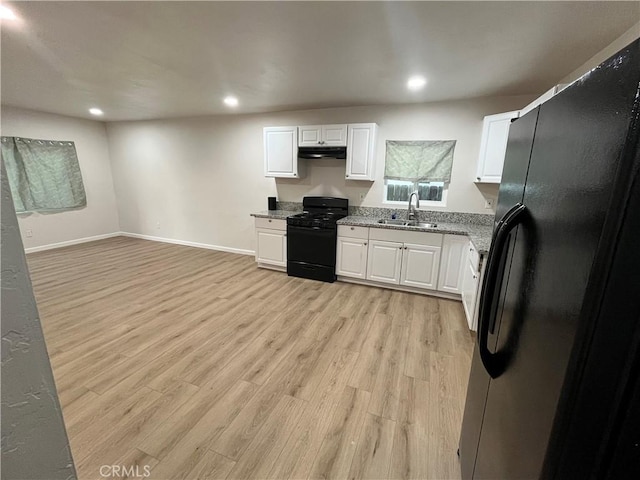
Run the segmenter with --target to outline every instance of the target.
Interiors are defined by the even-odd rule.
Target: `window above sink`
[[[383,203],[397,205],[402,205],[407,206],[410,193],[418,190],[421,207],[446,206],[448,184],[443,182],[416,182],[404,180],[386,179],[385,184]]]

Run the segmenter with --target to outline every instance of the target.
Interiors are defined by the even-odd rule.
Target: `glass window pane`
[[[441,201],[444,187],[444,182],[420,182],[418,185],[419,196],[421,200],[432,201]]]
[[[413,188],[413,182],[404,181],[396,180],[387,180],[387,201],[396,201],[400,202],[404,201],[408,201],[409,195]]]

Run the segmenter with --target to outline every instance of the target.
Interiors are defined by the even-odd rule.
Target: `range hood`
[[[337,159],[346,159],[346,147],[332,147],[321,146],[317,147],[299,147],[298,152],[298,158],[307,159],[332,158]]]

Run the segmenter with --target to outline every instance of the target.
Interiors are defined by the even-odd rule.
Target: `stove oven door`
[[[329,229],[317,227],[310,227],[287,225],[287,271],[289,275],[332,282],[335,280],[336,249],[337,233],[336,229]]]

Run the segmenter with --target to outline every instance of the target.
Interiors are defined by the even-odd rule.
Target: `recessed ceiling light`
[[[3,5],[0,5],[0,19],[14,20],[18,19],[17,18],[14,12],[9,8]]]
[[[237,98],[233,96],[226,96],[223,101],[226,105],[230,107],[234,107],[238,106],[238,102],[239,103]]]
[[[89,113],[96,116],[100,116],[104,113],[101,109],[97,108],[90,108],[89,111]]]
[[[407,87],[411,90],[419,90],[423,88],[426,84],[427,82],[426,80],[423,76],[417,75],[415,76],[410,77],[407,83]]]

